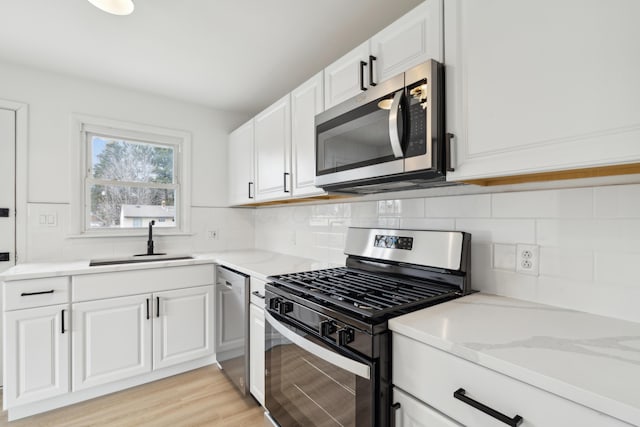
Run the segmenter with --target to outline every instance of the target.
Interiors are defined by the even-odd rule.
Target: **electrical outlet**
[[[219,236],[219,232],[216,228],[216,230],[209,230],[208,233],[208,238],[212,240],[218,240]]]
[[[525,274],[538,276],[539,272],[539,246],[537,245],[518,244],[516,250],[516,271]]]

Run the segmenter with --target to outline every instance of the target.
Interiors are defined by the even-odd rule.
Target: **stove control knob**
[[[354,330],[350,328],[342,328],[337,331],[337,342],[339,346],[345,346],[350,343],[354,340]]]
[[[289,301],[281,301],[277,308],[279,313],[279,314],[283,315],[292,311],[293,311],[293,303]]]
[[[280,298],[273,298],[269,300],[269,307],[270,309],[275,311],[279,311],[280,305],[282,301]]]
[[[320,322],[319,327],[319,333],[321,337],[325,337],[335,333],[336,329],[336,326],[334,322],[330,320],[325,320]]]

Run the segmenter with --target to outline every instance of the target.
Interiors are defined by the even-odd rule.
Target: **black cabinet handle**
[[[159,319],[160,315],[160,297],[156,297],[157,309],[157,316]]]
[[[451,151],[451,141],[455,136],[455,135],[451,133],[447,133],[446,136],[445,145],[446,167],[446,171],[451,172],[455,171],[455,168],[453,168],[451,162],[452,162]]]
[[[362,91],[366,91],[367,89],[364,85],[364,67],[368,64],[364,61],[360,61],[360,88]]]
[[[254,197],[252,195],[251,191],[251,187],[253,184],[253,182],[249,182],[248,185],[248,197],[249,199],[253,199]]]
[[[62,309],[61,312],[61,333],[64,334],[65,332],[65,310],[67,309]]]
[[[371,86],[375,86],[378,84],[374,82],[373,77],[374,79],[373,73],[374,75],[374,61],[378,58],[370,54],[369,59],[369,85]]]
[[[54,290],[50,290],[48,291],[43,291],[26,293],[26,292],[21,293],[22,298],[23,297],[26,296],[30,296],[48,294],[53,294],[54,292]]]
[[[146,319],[149,320],[150,318],[150,300],[148,297],[146,300]]]
[[[479,402],[471,398],[467,397],[463,388],[460,388],[453,393],[453,397],[473,407],[498,420],[510,426],[515,427],[519,426],[523,422],[523,418],[517,414],[512,418],[511,418]]]
[[[398,402],[391,405],[390,423],[390,427],[395,427],[396,425],[396,414],[397,410],[401,408],[401,404]]]
[[[265,296],[260,294],[260,292],[258,291],[253,291],[252,293],[253,295],[258,297],[262,299],[265,299]]]
[[[288,179],[287,179],[290,174],[291,173],[284,172],[284,192],[286,193],[290,193],[290,190],[287,190],[287,183]]]

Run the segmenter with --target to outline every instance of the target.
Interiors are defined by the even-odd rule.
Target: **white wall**
[[[246,227],[246,220],[253,221],[249,212],[231,215],[225,207],[227,202],[227,133],[249,118],[244,114],[229,113],[170,99],[17,65],[0,62],[0,98],[24,103],[29,105],[28,132],[28,216],[27,259],[22,261],[48,261],[85,258],[101,255],[116,255],[143,252],[147,243],[139,238],[68,239],[69,204],[72,190],[70,183],[70,116],[75,113],[186,131],[192,134],[192,203],[193,207],[192,228],[194,236],[158,238],[157,250],[184,251],[225,249],[251,246],[253,242],[253,227]],[[55,215],[55,224],[38,224],[40,214]],[[220,229],[219,240],[206,239],[206,230]],[[231,239],[231,230],[239,230],[238,238]]]
[[[460,230],[472,233],[472,286],[477,290],[636,321],[640,321],[640,280],[637,271],[640,260],[640,184],[532,191],[341,203],[306,206],[263,208],[255,211],[255,239],[258,248],[339,263],[345,262],[343,252],[346,229],[350,226]],[[515,247],[517,243],[535,244],[540,246],[540,275],[536,277],[515,272]]]

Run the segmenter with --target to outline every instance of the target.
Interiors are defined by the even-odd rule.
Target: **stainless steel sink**
[[[113,258],[107,258],[90,260],[89,266],[99,266],[112,265],[136,263],[141,263],[162,261],[177,260],[193,259],[193,257],[188,255],[176,255],[163,253],[155,254],[154,255],[140,254],[127,257]]]

